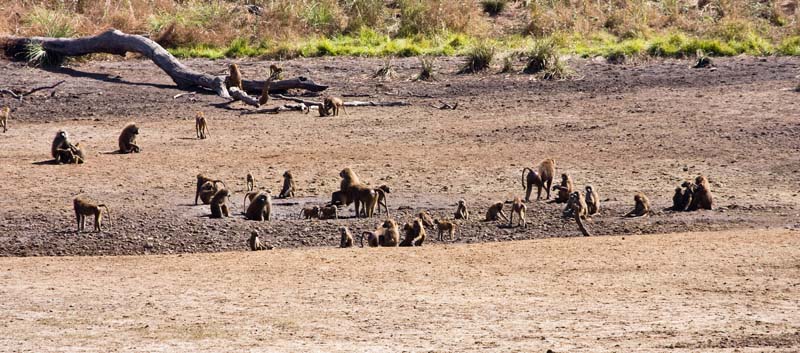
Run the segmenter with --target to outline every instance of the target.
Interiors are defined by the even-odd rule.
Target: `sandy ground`
[[[531,240],[510,242],[392,249],[348,249],[316,248],[206,254],[100,257],[0,258],[0,351],[15,352],[195,352],[248,351],[317,352],[544,352],[548,349],[561,352],[798,352],[800,343],[800,232],[785,231],[749,231]]]

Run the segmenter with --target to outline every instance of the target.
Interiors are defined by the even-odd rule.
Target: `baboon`
[[[279,198],[285,198],[294,197],[295,189],[295,185],[292,173],[288,170],[284,172],[283,177],[284,177],[282,189],[278,197]]]
[[[684,188],[683,193],[683,197],[680,203],[680,211],[686,211],[692,203],[694,194],[696,190],[696,185],[689,181],[684,181],[681,186]]]
[[[216,192],[210,201],[211,214],[210,218],[218,218],[229,217],[229,210],[227,204],[227,200],[230,194],[226,188],[222,188]]]
[[[59,157],[59,152],[64,149],[68,149],[71,144],[69,140],[69,136],[67,132],[63,130],[59,130],[55,136],[51,145],[51,155],[54,159],[58,161]]]
[[[8,123],[7,121],[10,115],[10,107],[6,106],[1,109],[0,111],[0,125],[3,129],[3,133],[7,132],[7,127]]]
[[[545,159],[538,165],[538,173],[527,167],[522,170],[522,180],[523,188],[526,192],[525,202],[529,202],[533,185],[537,185],[537,200],[541,199],[542,188],[546,190],[546,199],[550,199],[550,193],[552,185],[552,181],[555,174],[555,161],[552,159]],[[525,174],[526,170],[529,172],[526,179]]]
[[[353,202],[348,198],[346,193],[342,191],[334,191],[331,196],[331,200],[328,205],[344,206],[348,206]]]
[[[273,80],[277,79],[282,71],[282,69],[273,64],[269,68],[270,72],[269,76],[262,87],[262,91],[258,101],[260,105],[264,105],[268,103],[269,97],[269,91]]]
[[[199,195],[200,201],[205,205],[210,204],[211,200],[216,193],[219,189],[216,184],[217,183],[211,182],[205,182],[201,187]]]
[[[595,189],[591,185],[587,185],[585,188],[586,192],[585,201],[588,208],[588,215],[594,215],[599,213],[599,195]]]
[[[123,154],[134,153],[138,153],[142,150],[140,148],[136,143],[136,138],[139,133],[139,129],[134,123],[130,123],[123,129],[119,137],[119,152]]]
[[[422,223],[425,227],[433,227],[434,225],[434,221],[432,217],[425,211],[424,210],[418,213],[418,219],[420,219]]]
[[[590,234],[586,228],[583,222],[584,219],[587,219],[588,215],[588,208],[584,198],[581,195],[580,191],[576,191],[570,194],[568,205],[571,205],[571,214],[574,218],[578,225],[579,229],[584,236],[590,236]]]
[[[513,217],[516,212],[519,218],[518,225],[522,225],[523,229],[527,227],[527,225],[525,217],[525,213],[527,208],[519,197],[515,197],[512,203],[510,215],[509,220],[509,227],[513,226]]]
[[[231,63],[229,66],[229,75],[226,79],[225,83],[227,88],[236,87],[240,90],[243,90],[242,81],[242,75],[238,66],[236,63]]]
[[[270,195],[266,193],[261,193],[255,197],[247,208],[245,214],[245,218],[249,220],[266,221],[271,220],[271,207],[272,209],[271,199]]]
[[[198,203],[198,199],[205,184],[208,182],[212,183],[213,192],[210,196],[217,191],[216,188],[216,183],[220,183],[226,187],[224,182],[220,180],[209,178],[201,174],[196,175],[197,181],[196,190],[195,205],[199,204]],[[208,201],[203,200],[203,204],[208,204]],[[208,199],[210,202],[210,197]]]
[[[558,194],[554,202],[557,203],[563,203],[568,201],[570,195],[573,191],[573,183],[571,178],[566,174],[562,174],[562,178],[561,185],[553,187],[553,191],[558,190]]]
[[[320,212],[320,207],[318,206],[314,206],[312,207],[306,207],[302,209],[301,210],[300,215],[302,219],[304,219],[319,218]]]
[[[346,115],[348,115],[346,111],[344,103],[341,98],[328,96],[323,99],[323,104],[320,110],[320,116],[328,116],[330,115],[335,116],[339,116],[339,110],[342,109]],[[324,115],[322,114],[324,110]]]
[[[338,208],[335,206],[330,205],[332,206],[324,206],[319,208],[319,211],[318,216],[320,220],[333,219],[338,219]]]
[[[355,203],[355,209],[356,217],[360,217],[361,215],[360,211],[363,206],[364,210],[364,217],[373,217],[375,206],[378,199],[378,193],[373,189],[361,183],[360,179],[354,171],[353,171],[348,167],[339,172],[342,179],[340,183],[340,190],[346,194],[347,199]]]
[[[404,247],[421,246],[426,238],[426,231],[420,219],[416,219],[410,224],[406,223],[403,228],[405,235],[405,237],[399,246]]]
[[[441,221],[437,219],[434,222],[438,231],[437,241],[444,241],[444,232],[448,232],[450,240],[454,240],[454,236],[456,228],[456,224],[452,222],[448,221]]]
[[[713,198],[710,189],[709,184],[705,176],[699,175],[695,180],[694,193],[693,191],[692,200],[687,210],[690,211],[694,211],[700,209],[711,210],[712,208]]]
[[[490,206],[487,211],[485,221],[496,221],[501,219],[508,222],[508,218],[503,211],[503,202],[498,201]]]
[[[99,204],[82,196],[78,196],[73,199],[73,204],[77,222],[77,233],[85,230],[85,217],[90,215],[94,216],[94,230],[98,232],[102,231],[102,220],[101,207],[104,208],[109,219],[109,224],[111,224],[111,218],[110,211],[105,204]]]
[[[196,137],[199,139],[206,139],[208,129],[207,126],[207,121],[205,117],[203,112],[197,112],[195,121],[196,123]]]
[[[684,199],[683,189],[680,187],[676,187],[673,196],[672,201],[673,199],[673,205],[669,209],[669,210],[676,211],[682,211],[685,209],[685,205],[682,203]]]
[[[79,143],[74,144],[68,143],[66,148],[61,148],[57,149],[57,155],[55,159],[56,163],[63,164],[83,164],[85,161],[85,156],[84,152]]]
[[[242,209],[245,210],[247,209],[247,201],[253,202],[254,199],[259,195],[263,193],[270,194],[271,196],[271,191],[269,190],[255,190],[246,193],[243,201],[243,205]],[[201,200],[202,198],[202,193],[201,195]]]
[[[369,247],[375,247],[379,246],[386,247],[394,247],[399,245],[399,233],[397,225],[395,221],[390,219],[386,219],[379,228],[372,232],[366,231],[362,233],[360,239],[361,247],[363,247],[363,241],[366,234],[367,237]]]
[[[340,237],[340,248],[348,248],[353,247],[354,243],[354,240],[352,235],[348,227],[339,227]]]
[[[257,231],[252,231],[249,239],[248,240],[248,245],[251,250],[252,251],[256,251],[267,250],[267,247],[262,243],[260,239]]]
[[[469,213],[466,207],[466,205],[465,200],[462,199],[458,201],[457,209],[454,215],[455,220],[456,219],[463,219],[468,220],[469,218]]]
[[[255,183],[254,178],[252,174],[248,172],[246,176],[246,189],[248,192],[253,191],[255,187]]]
[[[388,209],[386,194],[391,192],[391,188],[384,184],[373,190],[377,193],[378,198],[376,204],[377,210],[379,214],[381,206],[383,206],[386,216],[390,216]]]
[[[637,192],[634,197],[635,205],[634,209],[624,216],[629,217],[638,217],[642,216],[649,215],[650,211],[650,205],[649,200],[642,192]]]

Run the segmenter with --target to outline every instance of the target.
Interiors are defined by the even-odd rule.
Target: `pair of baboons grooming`
[[[711,210],[713,205],[713,198],[707,178],[702,175],[695,178],[695,182],[684,181],[681,186],[676,188],[673,198],[673,205],[671,210],[676,211],[693,211],[701,209]]]
[[[86,161],[86,155],[79,143],[72,143],[68,133],[63,130],[59,130],[55,136],[51,145],[51,156],[54,158],[55,162],[60,164],[83,163]],[[142,150],[136,143],[136,138],[139,133],[138,127],[133,123],[125,126],[120,134],[118,139],[119,153],[127,154],[128,153],[137,153]]]
[[[228,201],[230,197],[230,192],[224,182],[220,180],[208,177],[202,174],[198,174],[196,178],[196,187],[195,204],[197,204],[199,199],[205,204],[209,204],[211,209],[211,218],[221,218],[230,216]],[[242,208],[246,219],[250,220],[267,221],[271,220],[272,208],[272,199],[270,190],[255,190],[255,179],[251,173],[248,173],[245,179],[247,192],[244,197]],[[295,187],[294,179],[290,171],[286,171],[283,175],[284,179],[283,188],[278,198],[294,197]],[[247,206],[247,201],[251,202]]]

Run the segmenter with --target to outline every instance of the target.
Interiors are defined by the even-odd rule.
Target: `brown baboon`
[[[10,109],[7,105],[0,110],[0,125],[3,129],[3,133],[7,132],[8,120],[10,116]]]
[[[584,199],[579,191],[576,191],[570,194],[568,205],[571,205],[571,214],[575,220],[578,225],[579,229],[584,236],[590,236],[590,234],[586,228],[583,222],[584,219],[587,219],[588,215],[588,208],[586,203]]]
[[[624,216],[629,217],[638,217],[642,216],[649,215],[650,211],[650,205],[649,200],[642,192],[637,192],[634,197],[635,205],[634,209]]]
[[[348,206],[353,202],[348,198],[346,193],[342,191],[334,191],[331,196],[331,200],[329,203],[330,205],[343,206]]]
[[[257,251],[266,250],[267,248],[261,241],[260,239],[257,231],[252,231],[250,237],[248,241],[249,248],[253,251]]]
[[[285,198],[294,197],[295,191],[295,185],[292,173],[288,170],[284,172],[283,177],[284,177],[282,189],[278,197],[282,199]]]
[[[196,117],[196,135],[198,139],[206,139],[207,135],[208,128],[207,125],[207,121],[205,117],[203,112],[197,112]]]
[[[330,205],[332,206],[324,206],[319,208],[319,211],[318,216],[320,220],[333,219],[338,219],[338,209],[336,206]]]
[[[537,185],[537,200],[541,199],[542,188],[546,190],[546,199],[550,199],[550,192],[552,185],[552,181],[555,174],[555,161],[552,159],[545,159],[538,165],[538,172],[533,171],[531,168],[523,168],[522,175],[523,188],[526,192],[525,202],[529,202],[532,191],[532,186]],[[526,179],[525,174],[526,170],[529,172]]]
[[[201,202],[205,205],[210,204],[212,198],[219,190],[215,182],[205,182],[201,187],[200,193],[198,195]]]
[[[230,216],[229,211],[227,204],[227,200],[230,194],[226,188],[222,188],[216,192],[210,201],[211,214],[210,218],[221,218]]]
[[[595,189],[591,185],[587,185],[585,188],[586,192],[585,201],[588,208],[588,215],[594,215],[599,213],[599,195]]]
[[[527,225],[525,217],[525,213],[527,208],[519,197],[515,197],[512,203],[511,210],[509,218],[509,227],[513,226],[513,217],[516,212],[519,218],[518,225],[522,225],[523,229],[527,227]]]
[[[382,185],[377,188],[373,189],[377,194],[378,198],[376,204],[377,210],[379,214],[381,206],[383,206],[386,216],[390,216],[388,209],[386,194],[391,192],[391,188],[386,185]]]
[[[689,181],[684,181],[681,186],[684,188],[683,193],[683,197],[680,203],[680,211],[686,211],[692,203],[694,194],[696,190],[696,185]]]
[[[271,207],[272,209],[271,199],[270,195],[266,193],[259,193],[252,201],[246,210],[245,215],[246,219],[251,220],[263,221],[267,221],[271,220]]]
[[[469,213],[466,207],[466,205],[465,200],[462,199],[458,201],[457,209],[454,215],[455,220],[456,219],[463,219],[468,220],[469,218]]]
[[[110,211],[105,204],[99,204],[80,195],[74,198],[73,203],[75,213],[77,222],[77,232],[85,231],[85,217],[90,215],[94,216],[94,230],[98,232],[102,231],[102,220],[101,207],[104,208],[109,219],[109,224],[111,224],[111,218]]]
[[[259,195],[266,192],[267,194],[271,194],[269,190],[265,191],[259,190],[254,190],[246,193],[243,200],[243,204],[242,209],[245,210],[247,209],[247,202],[253,202],[254,199]],[[202,196],[201,199],[202,201]]]
[[[397,225],[395,221],[390,219],[386,219],[379,228],[372,232],[366,231],[362,233],[360,239],[361,247],[363,247],[363,241],[366,234],[369,247],[375,247],[379,246],[388,247],[394,247],[399,245],[399,233]]]
[[[354,243],[354,240],[352,235],[348,227],[339,227],[340,237],[340,248],[348,248],[353,247]]]
[[[269,97],[269,91],[273,80],[277,79],[282,71],[282,69],[273,64],[269,67],[270,73],[269,77],[267,78],[262,87],[262,92],[259,98],[259,105],[264,105],[268,103]]]
[[[249,192],[253,191],[255,187],[255,183],[254,178],[252,174],[248,172],[246,176],[246,190]]]
[[[426,232],[421,220],[416,219],[410,224],[406,223],[403,228],[405,235],[405,237],[399,246],[404,247],[421,246],[424,242],[426,238]]]
[[[51,145],[51,156],[58,162],[60,150],[68,149],[71,144],[69,140],[69,136],[67,132],[63,130],[59,130],[55,136]]]
[[[348,115],[346,111],[345,106],[343,100],[337,97],[329,97],[324,97],[322,106],[320,109],[320,116],[328,116],[328,115],[337,116],[339,115],[339,111],[340,109],[344,111],[345,115]],[[323,115],[322,111],[324,111],[324,115]]]
[[[568,201],[570,195],[573,191],[573,183],[571,178],[566,174],[562,174],[562,178],[561,185],[553,187],[553,191],[558,190],[558,194],[554,202],[557,203],[563,203]]]
[[[236,87],[240,90],[243,90],[242,81],[242,75],[240,69],[236,63],[231,63],[229,66],[229,76],[226,78],[225,83],[227,88]]]
[[[211,182],[214,190],[211,196],[216,192],[216,183],[220,183],[225,187],[225,183],[220,180],[214,179],[209,178],[199,173],[196,178],[197,180],[196,190],[195,205],[199,204],[198,203],[198,199],[204,186],[207,182]],[[208,201],[203,201],[204,204],[208,204]],[[210,201],[210,197],[207,199]]]
[[[422,224],[426,227],[433,227],[434,225],[434,221],[432,217],[425,211],[424,210],[420,212],[419,212],[417,218],[421,220]]]
[[[672,201],[673,199],[673,205],[669,209],[669,210],[676,211],[682,211],[686,208],[685,207],[682,203],[684,199],[683,189],[680,187],[676,187],[673,196]]]
[[[300,215],[302,219],[304,219],[319,218],[320,212],[320,207],[318,206],[315,206],[311,207],[306,207],[301,209]]]
[[[441,221],[437,219],[434,222],[438,231],[437,241],[444,241],[444,233],[447,232],[451,241],[454,240],[454,236],[456,228],[456,224],[452,222],[448,221]]]
[[[690,211],[694,211],[700,209],[711,210],[712,208],[713,198],[711,193],[709,184],[705,176],[701,175],[696,177],[694,191],[692,196],[692,200],[687,210]]]
[[[139,129],[134,123],[130,123],[123,129],[119,137],[119,152],[124,154],[131,153],[138,153],[142,150],[140,148],[136,143],[136,138],[139,133]]]
[[[487,211],[485,221],[496,221],[501,219],[508,222],[508,218],[503,211],[503,202],[498,201],[490,206]]]
[[[57,149],[56,162],[60,164],[83,164],[85,161],[85,156],[84,152],[79,143],[74,144],[68,143],[66,148],[61,148]]]
[[[373,217],[375,206],[378,199],[378,193],[373,189],[361,183],[360,179],[354,171],[347,167],[340,172],[340,177],[343,179],[340,183],[340,191],[344,192],[347,196],[347,199],[353,201],[355,205],[356,218],[361,216],[360,210],[363,206],[364,210],[364,217]]]

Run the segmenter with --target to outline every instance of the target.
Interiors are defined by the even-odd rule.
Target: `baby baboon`
[[[438,231],[437,239],[440,241],[444,241],[444,232],[448,232],[450,240],[454,240],[454,236],[456,228],[456,224],[452,222],[448,221],[441,221],[437,219],[434,222]]]
[[[332,205],[328,206],[324,206],[319,208],[319,211],[318,216],[320,220],[334,219],[338,219],[338,208],[335,206]]]
[[[198,139],[206,139],[207,135],[207,121],[205,117],[203,112],[197,112],[196,117],[196,135]]]
[[[248,192],[253,191],[255,187],[255,183],[254,178],[252,174],[248,172],[246,176],[246,189]]]
[[[105,204],[99,204],[80,195],[74,198],[73,203],[75,213],[77,222],[77,233],[85,230],[85,217],[90,215],[94,216],[94,230],[98,232],[102,231],[102,220],[101,207],[104,208],[109,219],[109,224],[111,224],[111,218],[110,211]]]
[[[426,238],[426,232],[421,220],[415,219],[412,224],[406,223],[403,228],[405,235],[405,237],[399,246],[404,247],[421,246]]]
[[[226,86],[229,90],[232,87],[237,87],[239,90],[243,90],[242,83],[242,75],[239,68],[237,64],[231,63],[229,66],[229,76],[225,79]]]
[[[395,221],[390,219],[386,219],[379,228],[371,232],[367,231],[362,233],[360,239],[361,247],[363,247],[364,236],[367,235],[368,243],[369,247],[375,247],[379,246],[386,247],[394,247],[399,245],[399,233],[397,225]]]
[[[432,227],[434,226],[434,222],[432,218],[427,212],[423,210],[424,211],[419,212],[418,216],[417,218],[421,220],[422,224],[426,227]]]
[[[512,203],[512,207],[509,219],[509,227],[513,226],[513,217],[515,213],[519,216],[520,221],[518,221],[518,225],[521,224],[526,229],[527,225],[525,218],[526,206],[519,197],[515,197]]]
[[[130,123],[123,129],[119,137],[119,152],[123,154],[132,153],[132,152],[137,153],[141,151],[140,147],[136,143],[136,138],[139,133],[139,129],[134,123]]]
[[[226,188],[222,188],[216,192],[210,201],[211,214],[210,218],[218,218],[229,217],[229,210],[227,204],[227,200],[230,194]]]
[[[461,199],[458,203],[457,209],[454,215],[455,220],[456,219],[463,219],[468,220],[469,218],[469,213],[466,207],[466,205],[465,200]]]
[[[650,211],[650,205],[649,200],[642,192],[637,192],[634,197],[635,205],[634,209],[624,216],[629,217],[638,217],[642,216],[649,215]]]
[[[0,111],[0,125],[3,129],[3,133],[7,132],[7,127],[8,123],[7,121],[10,115],[10,107],[6,106],[1,109]]]
[[[213,196],[214,193],[216,193],[216,183],[220,183],[225,187],[225,183],[220,180],[212,179],[207,177],[202,174],[198,174],[196,178],[197,178],[195,205],[199,204],[198,203],[198,198],[206,183],[209,182],[212,184],[210,189],[214,189],[208,199],[210,202],[210,196]],[[208,204],[208,201],[203,200],[203,204]]]
[[[341,98],[328,96],[324,98],[323,103],[321,110],[320,116],[328,116],[328,115],[337,116],[339,115],[339,110],[342,109],[346,115],[348,115],[346,111],[344,103]],[[324,110],[324,115],[323,115],[322,111]]]
[[[709,184],[705,176],[701,175],[696,177],[694,190],[691,202],[687,210],[690,211],[694,211],[700,209],[711,210],[712,208],[713,198],[710,189]]]
[[[249,239],[248,240],[248,244],[249,248],[253,251],[257,251],[266,250],[267,248],[261,241],[258,235],[258,231],[252,231]]]
[[[532,191],[532,187],[536,185],[538,190],[537,193],[537,200],[541,199],[542,188],[546,190],[546,199],[550,199],[550,190],[552,186],[552,182],[555,171],[555,161],[552,159],[545,159],[538,165],[538,173],[527,167],[522,170],[522,178],[523,188],[526,192],[525,202],[529,202]],[[526,179],[525,174],[526,170],[529,172]]]
[[[590,234],[582,221],[588,217],[588,208],[586,203],[584,199],[579,191],[576,191],[570,194],[568,205],[571,205],[571,210],[570,212],[576,221],[578,225],[579,229],[584,236],[590,236]]]
[[[295,185],[292,173],[288,170],[284,172],[283,177],[284,177],[282,189],[278,197],[279,198],[285,198],[294,197],[295,189]]]
[[[587,185],[585,188],[586,192],[585,201],[588,208],[588,215],[594,215],[599,213],[599,195],[595,189],[591,185]]]
[[[566,174],[562,174],[562,178],[561,185],[553,187],[553,191],[558,190],[558,194],[554,202],[557,203],[563,203],[568,201],[570,195],[573,191],[573,183],[571,178]]]
[[[306,207],[301,209],[300,215],[302,219],[320,218],[319,217],[320,211],[320,207],[318,206],[315,206],[311,207]]]
[[[496,221],[501,219],[508,222],[508,217],[504,214],[503,209],[503,202],[498,201],[490,206],[487,211],[485,221]]]
[[[353,247],[354,243],[354,240],[352,235],[348,227],[339,227],[340,237],[340,248],[348,248]]]
[[[246,219],[251,220],[263,221],[267,221],[271,220],[271,207],[272,209],[271,199],[270,195],[266,193],[261,193],[255,197],[247,208],[245,214]]]
[[[265,81],[262,87],[262,91],[258,101],[260,105],[264,105],[268,103],[269,97],[269,93],[271,85],[274,80],[278,79],[282,71],[282,69],[273,64],[269,66],[270,73],[269,77]]]

